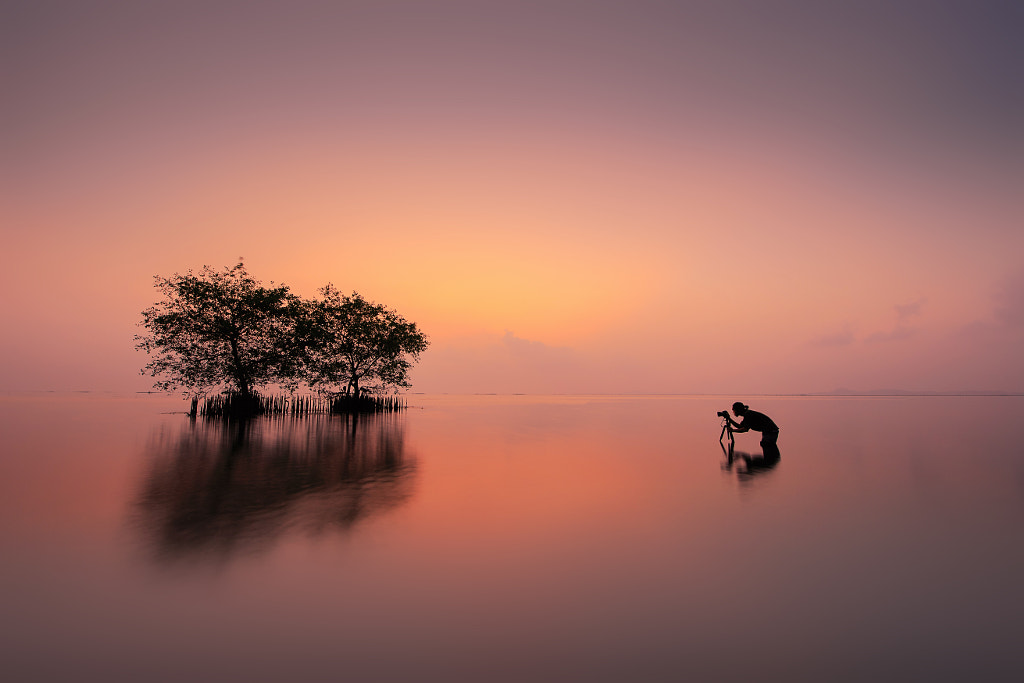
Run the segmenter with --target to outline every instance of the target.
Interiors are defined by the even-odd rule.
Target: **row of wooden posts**
[[[344,415],[368,413],[390,413],[405,410],[408,404],[402,396],[344,395],[322,397],[316,396],[270,395],[266,396],[256,394],[249,396],[233,393],[203,397],[193,397],[189,414],[194,417],[237,417],[261,415],[290,416],[327,415],[331,414]]]

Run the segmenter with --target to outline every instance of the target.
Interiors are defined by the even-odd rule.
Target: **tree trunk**
[[[233,337],[230,340],[230,347],[232,359],[234,367],[235,381],[241,394],[246,397],[252,397],[252,387],[243,366],[238,348],[237,338]]]

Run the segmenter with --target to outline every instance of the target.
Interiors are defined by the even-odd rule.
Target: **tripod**
[[[723,440],[728,434],[728,439],[730,451],[734,445],[734,441],[733,430],[730,423],[729,418],[723,418],[722,429],[720,437],[720,444]]]

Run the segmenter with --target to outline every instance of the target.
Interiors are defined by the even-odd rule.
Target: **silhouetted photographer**
[[[765,461],[776,461],[781,457],[777,442],[779,434],[779,428],[774,421],[765,414],[752,410],[746,405],[740,402],[735,402],[732,407],[733,413],[738,417],[743,418],[741,422],[734,421],[729,415],[727,411],[722,411],[717,414],[726,420],[725,426],[732,442],[732,433],[741,433],[752,431],[761,433],[761,445]]]

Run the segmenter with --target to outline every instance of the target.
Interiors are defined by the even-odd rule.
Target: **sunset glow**
[[[6,76],[0,209],[3,233],[0,390],[146,390],[132,342],[141,310],[155,299],[151,277],[244,261],[252,274],[308,297],[327,282],[395,308],[429,335],[432,343],[412,377],[414,391],[577,393],[817,392],[834,390],[1024,391],[1024,142],[1019,8],[989,3],[784,3],[510,2],[169,3],[156,10],[148,4],[55,2],[12,9],[0,29]]]

